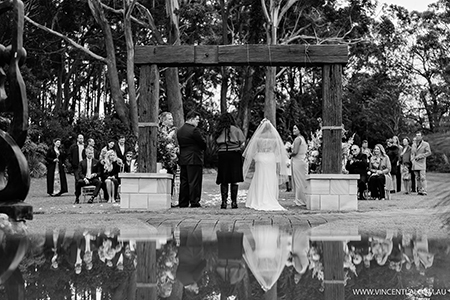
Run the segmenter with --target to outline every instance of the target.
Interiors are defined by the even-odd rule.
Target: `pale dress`
[[[258,210],[270,211],[285,210],[278,202],[279,190],[279,181],[277,173],[277,160],[273,150],[274,146],[271,139],[261,139],[258,143],[258,151],[253,159],[255,162],[255,171],[248,192],[246,204],[246,207],[252,208]]]
[[[302,136],[298,136],[294,141],[294,148],[297,153],[291,157],[291,164],[294,186],[294,190],[295,196],[294,203],[299,206],[303,206],[306,205],[306,196],[305,192],[306,188],[306,178],[308,166],[305,160],[305,156],[307,151],[307,147],[306,142]]]

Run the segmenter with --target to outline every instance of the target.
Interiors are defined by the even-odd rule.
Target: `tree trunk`
[[[135,0],[130,5],[130,0],[123,0],[124,8],[124,27],[126,44],[127,52],[127,77],[129,100],[130,110],[130,114],[131,129],[133,134],[137,139],[138,135],[138,112],[136,96],[136,89],[134,81],[134,47],[132,34],[131,21],[131,12],[134,8]]]
[[[183,106],[181,98],[181,92],[180,88],[178,68],[167,68],[165,72],[166,86],[166,91],[168,106],[169,111],[171,112],[174,120],[174,125],[179,128],[184,122],[184,115]]]
[[[276,128],[276,102],[275,98],[274,93],[276,78],[276,67],[267,67],[266,71],[265,90],[265,100],[264,117],[267,118]]]
[[[253,89],[253,81],[254,69],[249,66],[245,67],[244,74],[244,83],[243,88],[241,94],[241,101],[239,102],[238,111],[237,122],[238,126],[242,129],[245,137],[248,133],[249,121],[249,113],[251,108],[252,102],[254,96],[252,91]]]
[[[89,0],[90,7],[95,18],[97,22],[102,28],[106,51],[107,55],[106,60],[107,67],[107,71],[112,99],[117,113],[120,120],[124,123],[127,128],[129,128],[129,121],[124,100],[122,94],[120,87],[120,83],[117,70],[115,50],[114,43],[110,26],[104,14],[103,9],[99,0]]]
[[[220,108],[222,114],[226,112],[227,112],[227,102],[228,80],[228,71],[226,67],[221,67],[221,74],[222,78],[221,83]],[[224,0],[220,0],[221,11],[222,23],[222,42],[223,46],[228,44],[228,32],[227,28],[228,12]]]

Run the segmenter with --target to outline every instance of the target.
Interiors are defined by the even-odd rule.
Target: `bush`
[[[433,151],[432,155],[427,158],[427,170],[429,171],[441,173],[450,173],[450,164],[446,155],[447,154],[440,153],[438,152],[434,153]]]
[[[45,143],[41,143],[37,144],[31,141],[30,138],[27,138],[23,147],[22,146],[22,151],[27,160],[30,171],[30,176],[34,178],[40,178],[46,175],[47,168],[46,167],[46,160],[45,160],[48,147]]]

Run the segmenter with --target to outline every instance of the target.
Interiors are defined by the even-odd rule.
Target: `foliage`
[[[33,178],[39,178],[45,176],[47,171],[46,166],[46,155],[48,148],[47,144],[43,143],[39,143],[37,144],[33,142],[30,138],[27,138],[24,145],[21,149],[27,160],[30,171],[30,176]]]
[[[176,173],[178,157],[177,159],[178,148],[175,144],[173,140],[168,138],[161,130],[158,130],[157,158],[157,162],[161,162],[162,166],[168,173],[172,174]]]

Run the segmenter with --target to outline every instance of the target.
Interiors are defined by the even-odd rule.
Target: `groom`
[[[204,151],[206,148],[206,141],[198,128],[198,125],[200,121],[200,113],[193,111],[187,114],[186,119],[186,123],[177,130],[177,136],[180,152],[178,164],[180,165],[180,180],[179,203],[179,207],[192,207],[201,207],[200,203],[201,195],[202,183],[203,161]]]

